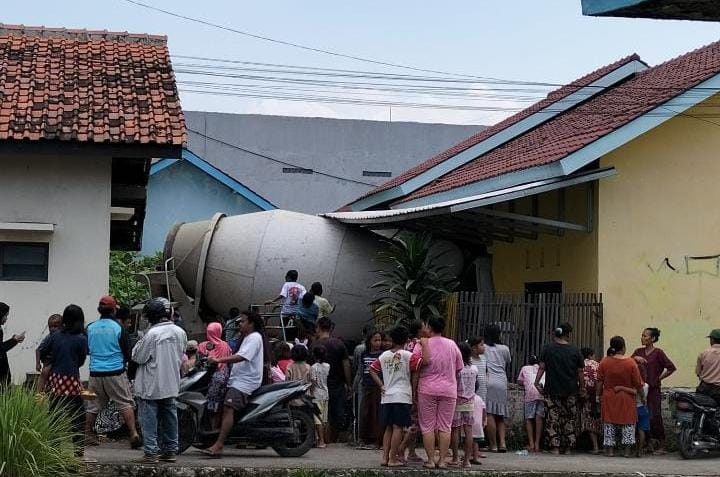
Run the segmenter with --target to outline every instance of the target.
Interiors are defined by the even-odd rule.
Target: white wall
[[[30,222],[51,223],[55,225],[54,234],[5,231],[0,230],[0,241],[49,241],[49,265],[47,282],[0,281],[0,300],[9,304],[11,308],[10,316],[4,330],[6,338],[25,329],[27,333],[25,342],[10,350],[9,357],[14,383],[24,382],[26,372],[34,370],[34,350],[46,331],[47,317],[53,313],[61,313],[65,306],[71,303],[81,306],[85,313],[86,323],[96,319],[98,298],[107,292],[108,283],[111,177],[111,157],[63,156],[0,156],[0,222]]]

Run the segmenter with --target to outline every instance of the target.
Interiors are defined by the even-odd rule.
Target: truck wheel
[[[281,457],[299,457],[304,455],[313,447],[315,440],[315,427],[313,417],[304,411],[294,409],[291,413],[291,419],[297,438],[296,443],[282,442],[273,443],[272,447]]]

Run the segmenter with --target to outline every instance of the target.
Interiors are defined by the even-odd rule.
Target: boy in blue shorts
[[[650,414],[646,402],[648,394],[649,386],[646,381],[647,381],[646,367],[643,363],[638,365],[641,377],[643,381],[643,386],[641,391],[637,393],[637,411],[638,419],[636,428],[637,430],[637,456],[642,457],[646,444],[646,435],[650,430]]]

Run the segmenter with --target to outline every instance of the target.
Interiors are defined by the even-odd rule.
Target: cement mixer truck
[[[182,315],[190,336],[201,337],[204,332],[203,320],[216,315],[225,315],[232,306],[244,310],[249,306],[262,304],[278,295],[287,269],[294,269],[299,271],[299,281],[309,288],[311,283],[317,281],[323,285],[324,295],[336,308],[332,316],[338,335],[350,339],[359,339],[362,327],[373,318],[369,304],[374,292],[368,287],[378,279],[372,271],[378,267],[372,260],[382,245],[379,236],[370,231],[345,225],[327,218],[281,210],[274,210],[236,216],[217,214],[209,220],[177,224],[168,232],[164,249],[165,270],[147,274],[154,295],[168,295]]]

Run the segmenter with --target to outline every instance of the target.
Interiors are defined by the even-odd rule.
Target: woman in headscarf
[[[226,342],[222,340],[222,326],[219,322],[208,323],[206,331],[207,340],[198,345],[198,355],[215,359],[228,357],[232,355],[232,351],[230,347]],[[209,386],[207,398],[207,409],[218,419],[220,417],[229,373],[229,369],[225,363],[218,363],[216,371],[213,375]]]

